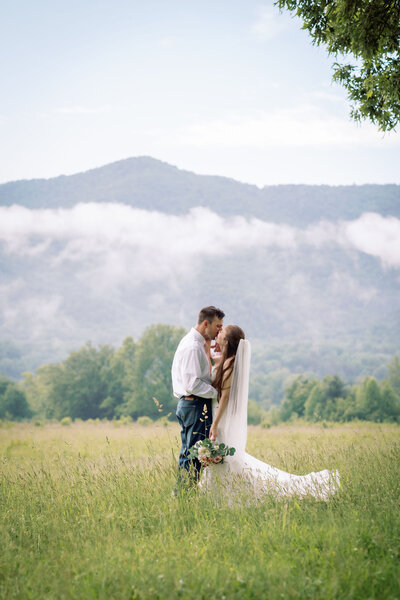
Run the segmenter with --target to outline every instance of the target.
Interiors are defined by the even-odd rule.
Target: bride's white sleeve
[[[251,350],[249,340],[240,340],[234,364],[229,400],[226,410],[225,421],[225,437],[224,441],[227,445],[236,448],[235,457],[244,456],[247,438],[247,417],[249,377]]]

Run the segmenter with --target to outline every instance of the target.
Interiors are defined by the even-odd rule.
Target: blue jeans
[[[178,402],[176,413],[177,419],[181,426],[181,436],[182,444],[179,456],[178,479],[184,474],[189,476],[194,482],[198,481],[200,475],[201,465],[198,459],[191,459],[188,455],[189,449],[198,441],[209,437],[209,433],[212,422],[212,414],[211,399],[206,399],[195,396],[193,400],[186,400],[182,397]]]

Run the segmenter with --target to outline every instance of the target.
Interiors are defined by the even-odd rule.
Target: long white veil
[[[309,494],[317,498],[326,500],[335,493],[340,484],[338,472],[325,470],[301,476],[288,473],[258,459],[245,452],[247,437],[247,416],[250,362],[251,352],[250,343],[246,340],[240,340],[234,363],[229,400],[220,422],[220,441],[237,450],[232,457],[228,457],[225,465],[215,467],[206,469],[209,479],[205,481],[207,486],[219,477],[227,489],[231,494],[232,474],[243,475],[254,485],[254,492],[263,494],[273,489],[280,495],[285,496],[296,494],[302,497]]]
[[[247,417],[249,377],[251,349],[249,341],[242,339],[239,343],[234,363],[231,387],[229,401],[226,410],[224,432],[224,441],[227,445],[236,448],[235,459],[244,456],[247,438]]]

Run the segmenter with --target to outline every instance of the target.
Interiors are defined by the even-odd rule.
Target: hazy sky
[[[14,0],[1,8],[0,43],[1,82],[0,107],[0,182],[24,178],[47,177],[78,172],[132,156],[149,155],[193,172],[223,175],[258,185],[285,183],[400,183],[400,134],[384,135],[367,122],[357,126],[349,118],[349,105],[343,88],[331,83],[331,59],[322,49],[312,46],[306,32],[300,30],[300,22],[274,8],[272,1],[238,0],[113,0],[67,0]]]

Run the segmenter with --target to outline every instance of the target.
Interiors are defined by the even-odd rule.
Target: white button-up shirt
[[[178,398],[185,396],[195,395],[204,398],[212,398],[217,397],[217,391],[211,384],[210,363],[205,351],[205,338],[193,327],[187,335],[182,338],[175,353],[171,371],[174,396]]]

